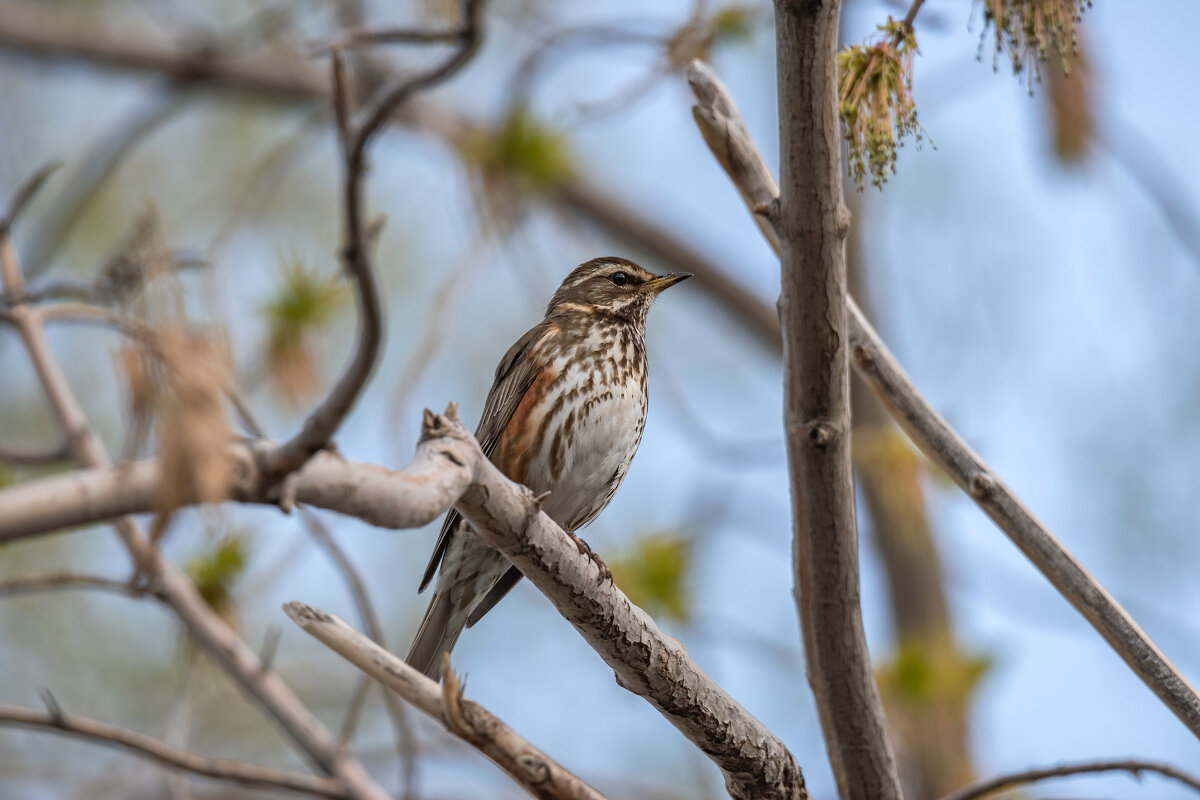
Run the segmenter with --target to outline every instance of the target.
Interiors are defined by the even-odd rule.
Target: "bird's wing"
[[[498,443],[501,433],[509,423],[515,410],[535,378],[534,364],[528,355],[545,330],[545,322],[528,331],[507,352],[498,365],[493,384],[488,394],[481,420],[475,434],[485,456],[491,457]],[[457,511],[452,509],[447,515],[438,540],[419,587],[419,591],[424,591],[435,575],[453,534],[459,526],[461,518]]]

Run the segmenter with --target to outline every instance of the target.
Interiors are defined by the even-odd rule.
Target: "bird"
[[[659,276],[622,257],[601,257],[582,263],[564,279],[547,306],[544,319],[519,338],[500,361],[475,435],[484,453],[508,478],[544,496],[542,508],[599,567],[601,578],[611,580],[611,571],[575,532],[593,521],[611,501],[626,474],[641,441],[647,410],[647,364],[644,328],[650,307],[661,292],[692,275],[682,271]],[[409,665],[436,680],[444,655],[452,650],[464,628],[473,626],[520,581],[522,574],[504,555],[481,542],[453,508],[447,515],[418,591],[423,592],[437,575],[435,590],[406,660]]]

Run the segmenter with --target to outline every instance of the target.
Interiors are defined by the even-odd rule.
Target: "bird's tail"
[[[436,592],[433,597],[418,630],[406,660],[409,665],[436,681],[440,676],[443,654],[449,652],[455,645],[466,623],[466,615],[455,609],[446,592]]]

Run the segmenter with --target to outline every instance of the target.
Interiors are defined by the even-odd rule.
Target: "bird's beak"
[[[656,294],[688,278],[692,277],[692,273],[682,272],[669,273],[669,274],[657,277],[643,284],[643,288]]]

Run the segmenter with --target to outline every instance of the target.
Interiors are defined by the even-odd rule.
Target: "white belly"
[[[640,442],[645,420],[646,398],[640,376],[621,382],[607,363],[599,367],[589,359],[580,364],[564,367],[577,373],[568,377],[570,385],[582,385],[591,375],[594,385],[591,391],[581,393],[577,401],[564,403],[553,412],[540,452],[530,460],[525,482],[536,492],[551,491],[543,507],[552,519],[570,530],[576,530],[591,522],[609,502],[623,478]]]

